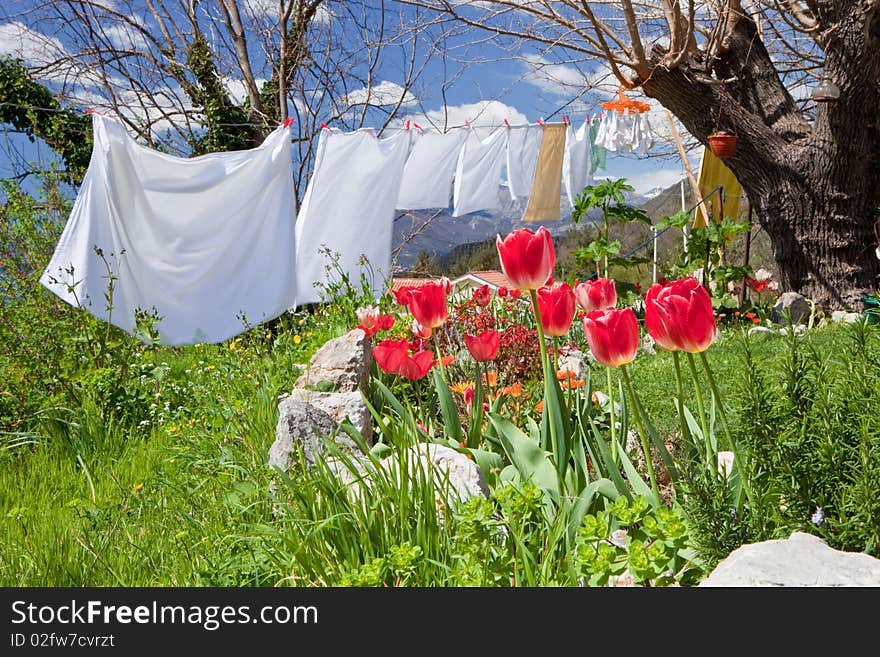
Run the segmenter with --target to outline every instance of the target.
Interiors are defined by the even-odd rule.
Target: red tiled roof
[[[480,270],[476,271],[471,271],[466,274],[475,277],[496,288],[501,287],[513,288],[512,284],[502,271],[495,270]]]
[[[432,278],[393,278],[391,290],[395,292],[405,288],[418,288],[428,283],[436,282],[440,279]]]

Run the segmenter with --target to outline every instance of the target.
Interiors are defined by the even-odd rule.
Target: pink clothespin
[[[469,129],[471,129],[471,125],[470,121],[466,119],[466,127]]]
[[[326,123],[325,123],[321,123],[320,125],[322,129],[332,130],[331,129]]]
[[[408,130],[410,129],[410,120],[407,120],[405,123],[405,129]]]
[[[510,126],[509,122],[507,118],[504,118],[503,121],[504,125],[508,128],[510,128]]]
[[[87,114],[95,114],[99,116],[104,116],[102,113],[98,112],[92,108],[88,108],[86,111]]]
[[[562,119],[563,124],[569,124],[568,116],[563,114]]]
[[[422,127],[418,124],[414,122],[412,122],[412,125],[416,128],[422,133],[424,133],[424,131]]]
[[[287,117],[289,118],[286,118],[283,124],[283,128],[285,129],[290,127],[295,122],[295,118],[291,117]]]
[[[546,125],[545,124],[543,119],[539,117],[539,118],[536,119],[535,122],[542,126]]]

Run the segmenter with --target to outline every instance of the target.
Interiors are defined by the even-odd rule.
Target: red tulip
[[[442,282],[431,282],[411,291],[410,296],[410,310],[415,318],[422,326],[433,329],[438,328],[446,321],[448,314],[447,301],[446,296],[447,292],[446,285]]]
[[[465,389],[463,395],[463,399],[466,406],[466,410],[469,415],[471,411],[472,404],[475,398],[475,391],[474,387],[470,386]]]
[[[424,377],[433,365],[433,355],[431,351],[424,350],[407,357],[401,364],[398,373],[402,376],[411,380],[420,379]]]
[[[503,272],[515,287],[522,290],[536,290],[544,286],[551,276],[555,262],[555,252],[551,234],[542,225],[535,234],[529,229],[519,229],[512,231],[503,241],[498,234],[495,240]]]
[[[379,318],[379,309],[377,305],[369,308],[359,307],[356,311],[356,315],[358,319],[360,326],[364,328],[366,331],[370,331],[375,328]]]
[[[398,341],[392,340],[384,340],[378,343],[373,349],[373,357],[381,369],[387,373],[397,373],[401,365],[408,356],[408,343],[406,339]]]
[[[392,292],[396,303],[402,306],[409,306],[410,294],[414,288],[412,287],[406,286]]]
[[[377,330],[388,330],[392,328],[395,323],[395,319],[393,315],[380,315],[377,322],[376,326]]]
[[[497,356],[500,344],[500,335],[497,331],[491,330],[487,330],[475,336],[464,335],[464,340],[468,350],[474,359],[479,362],[484,362],[494,360]]]
[[[502,298],[506,297],[508,294],[508,289],[504,286],[500,286],[497,291],[497,295]]]
[[[649,334],[657,345],[670,351],[680,350],[691,353],[697,353],[706,350],[712,343],[716,335],[717,329],[710,296],[704,287],[693,276],[663,284],[658,283],[651,287],[646,296],[645,322]]]
[[[542,288],[537,291],[538,306],[542,327],[545,335],[552,337],[565,335],[569,331],[575,312],[575,296],[569,284],[562,284],[553,288]]]
[[[520,289],[515,289],[510,291],[510,296],[514,299],[519,299],[522,293]]]
[[[479,305],[484,307],[490,304],[492,296],[489,286],[485,284],[474,290],[473,297],[474,301]]]
[[[608,308],[613,308],[617,302],[617,296],[614,280],[606,278],[599,278],[579,283],[575,286],[574,292],[578,305],[588,313],[597,310],[604,310]]]
[[[608,367],[615,367],[626,364],[634,360],[639,346],[639,334],[638,323],[632,308],[627,307],[622,309],[610,309],[590,312],[583,320],[584,331],[591,353],[598,362]]]

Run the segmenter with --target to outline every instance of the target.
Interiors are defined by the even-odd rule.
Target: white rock
[[[773,329],[768,327],[760,326],[752,326],[748,331],[748,335],[751,336],[759,334],[774,334],[777,332]]]
[[[565,355],[560,357],[558,363],[558,372],[570,372],[578,379],[584,379],[588,366],[585,362],[585,358],[583,353],[579,351],[570,351]]]
[[[842,322],[848,324],[854,324],[861,320],[861,313],[849,312],[841,310],[832,311],[831,320],[834,322]]]
[[[818,537],[796,531],[787,540],[773,540],[741,546],[720,563],[710,575],[697,585],[703,587],[880,587],[880,560],[864,553],[844,552],[833,549]]]
[[[332,385],[334,392],[350,392],[367,389],[372,361],[371,341],[362,329],[354,329],[345,334],[328,341],[318,349],[312,357],[306,370],[295,383],[295,387],[304,388],[326,382]]]
[[[304,389],[294,389],[286,399],[300,401],[313,406],[325,412],[339,425],[346,417],[361,434],[369,446],[373,444],[371,417],[368,409],[360,392],[320,392]]]

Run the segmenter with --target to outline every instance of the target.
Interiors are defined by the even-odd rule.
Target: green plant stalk
[[[544,375],[544,414],[546,414],[550,432],[550,445],[556,461],[556,467],[561,479],[567,464],[562,453],[556,453],[559,438],[556,423],[551,419],[549,404],[556,404],[556,397],[552,395],[550,387],[553,383],[550,377],[555,375],[550,364],[537,298],[537,290],[529,290],[532,302],[533,313],[536,321],[536,329],[538,334]]]
[[[643,420],[639,411],[639,404],[636,397],[635,389],[632,383],[625,365],[620,365],[621,374],[630,396],[633,400],[633,407],[646,466],[649,477],[652,490],[656,496],[658,501],[661,499],[658,487],[648,442],[648,435]]]
[[[700,355],[704,368],[707,374],[712,392],[714,397],[722,424],[723,429],[728,442],[728,448],[733,450],[735,446],[732,439],[723,405],[722,399],[705,352],[704,350]]]
[[[539,346],[541,354],[543,367],[545,378],[548,376],[549,369],[548,356],[545,337],[543,330],[537,299],[537,291],[533,289],[529,290],[532,303],[533,312],[536,322],[536,327],[539,339]]]
[[[435,351],[437,355],[438,363],[441,371],[441,375],[444,381],[444,382],[448,383],[448,380],[445,366],[444,366],[440,349],[439,338],[434,340],[435,347]]]
[[[619,462],[618,455],[618,443],[616,435],[616,416],[614,406],[614,401],[613,384],[611,372],[611,368],[606,367],[606,379],[608,391],[610,419],[610,431],[612,450],[611,456],[615,464]]]
[[[678,351],[672,351],[673,362],[676,380],[678,401],[678,412],[683,441],[684,440],[691,444],[690,434],[684,413],[683,382]]]
[[[693,380],[704,438],[706,450],[706,462],[711,472],[716,466],[712,461],[713,456],[711,446],[708,418],[701,389],[699,383],[698,374],[693,353],[687,353],[689,366]]]

